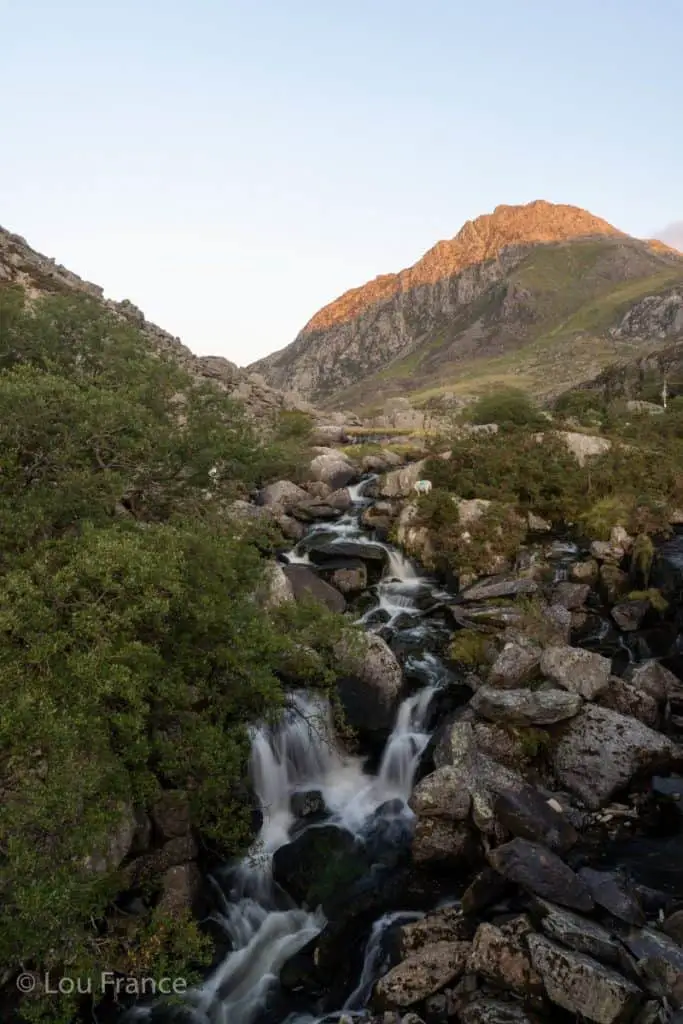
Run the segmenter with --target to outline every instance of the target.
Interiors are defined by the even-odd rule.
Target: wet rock
[[[650,580],[650,585],[662,590],[667,597],[677,597],[683,587],[683,536],[677,535],[659,547],[654,560]]]
[[[613,605],[625,594],[630,590],[630,583],[628,574],[619,569],[617,565],[610,563],[604,563],[600,569],[600,589],[604,597],[608,604]]]
[[[282,515],[277,518],[277,523],[284,537],[289,540],[295,543],[299,541],[303,538],[305,531],[305,527],[297,520],[287,515]]]
[[[632,929],[623,939],[625,945],[637,960],[663,960],[678,971],[683,971],[683,948],[670,937],[662,932],[650,928]]]
[[[462,1009],[458,1018],[461,1024],[537,1024],[538,1018],[530,1015],[522,1006],[514,1003],[507,1003],[488,998],[479,998]]]
[[[346,512],[352,508],[353,503],[348,488],[344,487],[331,492],[326,499],[326,503],[342,512]]]
[[[335,652],[339,660],[340,672],[337,689],[346,718],[351,727],[363,731],[373,732],[391,730],[401,698],[403,679],[401,667],[385,640],[375,634],[367,633],[358,637],[358,649],[352,648],[343,640],[337,647]]]
[[[513,689],[532,678],[538,671],[541,655],[541,651],[538,646],[528,641],[520,640],[506,643],[489,670],[488,681],[491,686],[503,689]]]
[[[288,565],[283,567],[283,571],[292,586],[295,600],[300,601],[314,599],[325,605],[332,611],[342,613],[346,608],[346,602],[344,597],[341,593],[321,579],[311,570],[305,566],[299,565]]]
[[[533,965],[542,977],[548,996],[555,1004],[596,1024],[617,1024],[628,1019],[635,1011],[641,999],[641,991],[636,985],[586,955],[569,951],[539,935],[529,935],[528,943]]]
[[[444,766],[427,775],[414,789],[409,801],[409,806],[418,817],[431,818],[441,818],[453,821],[465,821],[468,817],[471,804],[471,797],[460,770],[451,766]]]
[[[342,453],[334,449],[318,455],[310,462],[310,471],[314,480],[322,481],[330,486],[332,490],[336,490],[354,482],[358,477],[358,471]]]
[[[414,493],[414,484],[422,478],[426,464],[426,460],[422,460],[388,473],[380,480],[379,492],[382,497],[411,497]]]
[[[568,719],[578,714],[583,702],[579,695],[562,690],[499,690],[489,686],[484,686],[479,689],[470,702],[470,706],[478,715],[491,721],[522,725],[548,725]]]
[[[539,921],[542,931],[551,939],[578,952],[586,954],[602,962],[619,967],[623,960],[623,948],[617,938],[600,925],[563,908],[538,898],[534,902],[533,911],[534,919]]]
[[[538,585],[535,581],[525,578],[504,577],[482,580],[467,588],[458,595],[458,600],[465,602],[479,602],[494,599],[534,595],[538,590]]]
[[[555,809],[541,793],[532,786],[526,785],[516,790],[504,790],[496,795],[493,807],[495,816],[500,824],[515,837],[543,843],[552,849],[562,851],[571,848],[576,842],[578,838],[576,831],[562,812]]]
[[[151,811],[151,817],[156,830],[163,841],[188,834],[191,828],[190,806],[187,794],[181,790],[166,790],[155,802]]]
[[[609,708],[627,716],[635,718],[652,728],[656,727],[659,720],[658,702],[649,694],[621,678],[612,676],[607,690],[598,697],[597,702],[601,706]]]
[[[567,581],[562,581],[554,587],[552,596],[553,602],[560,605],[569,610],[575,610],[583,607],[591,591],[591,587],[588,583],[583,583]],[[580,565],[586,563],[577,563]]]
[[[540,995],[543,990],[543,984],[540,976],[533,967],[525,940],[526,936],[534,930],[526,917],[522,916],[497,927],[486,923],[480,925],[475,936],[468,964],[468,970],[476,973],[496,985],[524,996]]]
[[[474,877],[463,894],[461,900],[461,906],[464,913],[470,916],[477,915],[482,911],[498,902],[510,888],[510,884],[496,871],[489,867],[485,867]]]
[[[628,667],[625,673],[625,679],[635,687],[653,697],[656,701],[663,703],[669,694],[680,688],[681,682],[672,672],[661,665],[658,661],[652,659]]]
[[[631,925],[641,925],[645,923],[645,916],[639,901],[635,894],[621,877],[613,872],[597,870],[589,867],[580,868],[578,873],[579,877],[589,890],[596,904],[609,912],[614,917]]]
[[[591,558],[574,563],[569,570],[569,575],[571,580],[579,583],[592,584],[597,581],[599,573],[599,567],[597,561]]]
[[[630,784],[638,776],[667,766],[673,760],[675,748],[669,739],[638,721],[607,708],[586,704],[581,712],[565,726],[550,753],[553,770],[560,785],[581,798],[588,807],[595,810],[607,803],[617,792]]]
[[[558,856],[539,844],[518,838],[489,852],[488,857],[490,864],[504,877],[520,885],[528,891],[556,903],[585,912],[590,912],[594,906],[594,902],[587,887],[573,871],[561,861]]]
[[[461,909],[454,907],[448,907],[428,913],[420,920],[404,925],[400,928],[399,943],[401,955],[403,959],[427,946],[443,942],[466,941],[471,939],[473,930],[471,922],[467,920]]]
[[[373,994],[372,1003],[379,1009],[406,1009],[422,1001],[458,979],[465,969],[469,950],[469,942],[438,942],[423,948],[395,967],[378,981]]]
[[[633,632],[639,629],[650,608],[650,602],[647,600],[632,600],[619,603],[614,606],[611,611],[611,616],[618,627],[625,632]]]
[[[608,687],[611,670],[611,660],[602,656],[584,649],[567,646],[550,646],[544,651],[540,663],[541,672],[559,686],[580,696],[587,700],[592,700]]]
[[[366,565],[360,561],[355,564],[351,563],[343,567],[333,570],[330,579],[330,583],[344,595],[356,594],[361,592],[367,588],[368,584],[368,575]]]
[[[326,811],[326,806],[323,795],[320,790],[306,790],[293,793],[290,802],[291,812],[296,818],[303,819],[307,819],[323,815]]]
[[[296,506],[291,509],[291,515],[303,523],[310,523],[320,521],[339,519],[343,513],[338,509],[329,504],[323,500],[310,500],[305,504],[301,504]]]
[[[297,505],[304,504],[309,501],[309,494],[300,487],[290,481],[280,480],[265,487],[259,492],[257,501],[259,505],[269,507],[275,506],[285,513]]]
[[[360,876],[365,865],[353,835],[344,829],[329,824],[303,831],[291,842],[277,849],[273,858],[273,874],[276,881],[297,903],[305,903],[312,907],[317,906],[328,894],[328,888],[339,885],[340,880],[347,882]]]
[[[321,564],[342,559],[357,559],[364,562],[385,564],[387,560],[387,553],[384,547],[375,544],[358,541],[338,541],[330,543],[311,544],[308,549],[310,560],[317,564]]]
[[[478,847],[468,826],[463,823],[436,818],[419,818],[416,824],[411,848],[413,862],[417,865],[429,865],[435,867],[461,867],[474,862],[477,857]]]

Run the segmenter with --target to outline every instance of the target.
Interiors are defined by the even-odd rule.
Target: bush
[[[478,424],[497,423],[502,426],[542,426],[545,421],[530,397],[523,391],[511,387],[480,398],[472,407],[469,414],[471,422]]]

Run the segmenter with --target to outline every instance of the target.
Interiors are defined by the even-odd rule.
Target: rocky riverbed
[[[318,480],[305,491],[285,481],[270,487],[242,515],[273,515],[294,545],[273,564],[268,603],[312,596],[364,623],[366,647],[339,682],[339,697],[355,741],[337,735],[327,704],[297,691],[279,728],[253,731],[252,777],[264,820],[253,856],[214,875],[213,920],[225,939],[226,953],[210,977],[181,1007],[135,1011],[149,1019],[228,1024],[298,1024],[358,1020],[398,1024],[534,1024],[582,1020],[605,1024],[653,1024],[683,1020],[683,843],[680,803],[683,764],[678,602],[683,546],[675,537],[657,556],[652,576],[671,600],[667,614],[657,611],[652,592],[636,599],[625,596],[634,567],[633,541],[622,530],[602,545],[551,536],[536,522],[513,567],[459,589],[456,580],[428,576],[388,540],[406,505],[414,467],[399,470],[407,479],[359,475],[346,459],[321,449],[313,470]]]

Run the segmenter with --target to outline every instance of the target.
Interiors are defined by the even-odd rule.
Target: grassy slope
[[[435,326],[413,350],[372,377],[339,393],[330,404],[371,411],[386,397],[410,392],[414,405],[444,393],[476,394],[501,385],[515,385],[540,396],[556,394],[577,382],[594,376],[609,364],[659,346],[612,339],[608,333],[633,303],[650,294],[655,294],[683,281],[683,267],[640,249],[637,254],[639,275],[628,277],[614,265],[618,242],[600,240],[537,248],[511,272],[506,281],[529,294],[529,304],[533,314],[532,323],[513,323],[500,316],[505,289],[496,285],[449,322]],[[458,355],[458,340],[480,338],[483,356]]]

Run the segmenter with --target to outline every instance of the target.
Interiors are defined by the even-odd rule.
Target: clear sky
[[[464,221],[499,205],[541,198],[580,205],[635,235],[650,235],[683,217],[683,0],[181,0],[0,0],[0,224],[25,236],[31,245],[103,287],[109,297],[130,299],[199,354],[222,354],[243,365],[288,343],[318,308],[352,286],[412,263],[438,239],[453,237]]]

